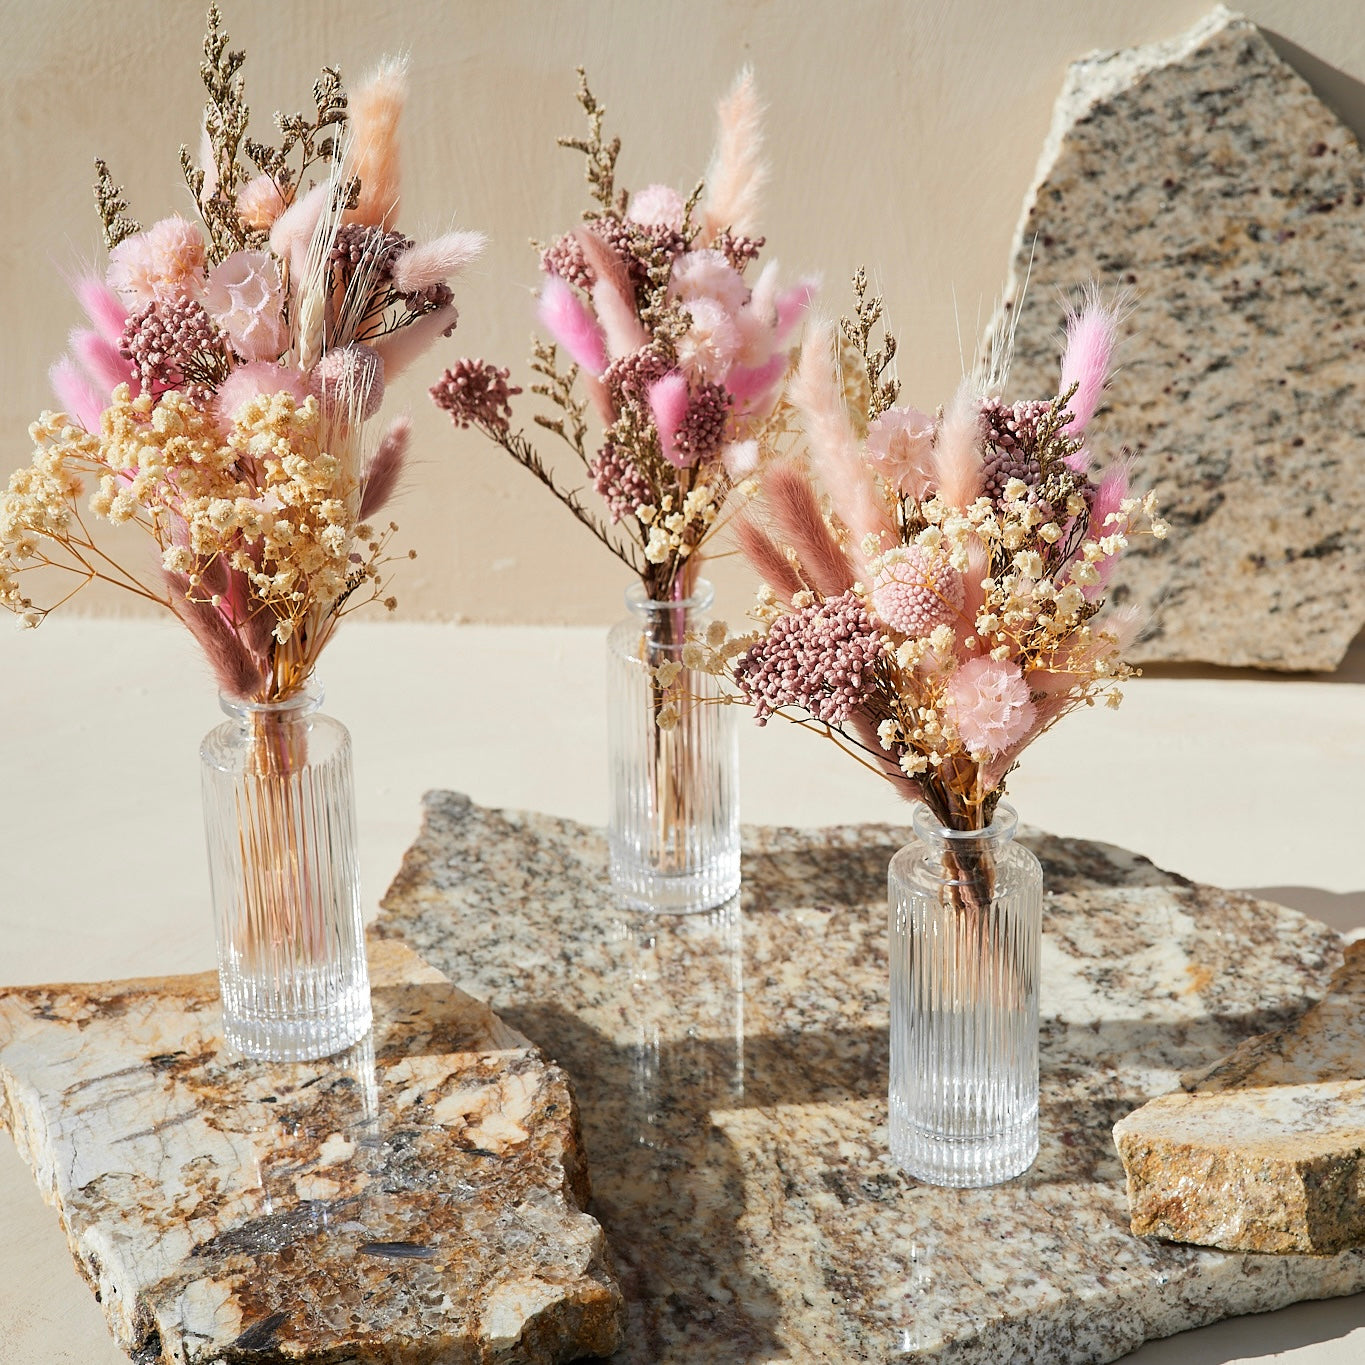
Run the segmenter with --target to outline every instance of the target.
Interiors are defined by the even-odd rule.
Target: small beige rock
[[[1238,1251],[1330,1254],[1365,1244],[1365,941],[1351,945],[1325,996],[1288,1029],[1249,1040],[1212,1068],[1181,1078],[1187,1092],[1158,1097],[1115,1125],[1114,1137],[1126,1171],[1133,1232]]]

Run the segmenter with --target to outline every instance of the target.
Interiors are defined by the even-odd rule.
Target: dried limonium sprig
[[[1009,773],[1028,744],[1076,706],[1120,702],[1120,684],[1134,673],[1121,656],[1140,624],[1134,610],[1103,610],[1105,586],[1133,534],[1166,535],[1152,495],[1131,496],[1125,459],[1097,471],[1087,432],[1103,393],[1118,334],[1121,310],[1092,292],[1070,318],[1057,395],[1007,404],[977,373],[935,417],[895,403],[895,382],[882,377],[895,348],[888,336],[872,345],[881,300],[868,299],[860,271],[855,316],[841,324],[844,347],[829,324],[811,325],[790,394],[807,433],[805,456],[768,463],[757,475],[766,519],[748,516],[738,526],[741,547],[763,581],[754,613],[757,630],[747,636],[692,640],[691,666],[730,677],[761,723],[777,713],[820,731],[915,800],[925,801],[943,826],[967,831],[988,825]],[[849,392],[864,394],[869,418],[861,435],[849,407]]]
[[[199,158],[182,148],[181,164],[204,227],[170,216],[142,231],[103,161],[97,163],[96,199],[110,252],[106,275],[81,277],[76,292],[90,320],[50,375],[63,411],[44,413],[32,427],[34,461],[14,474],[0,503],[0,602],[33,626],[47,613],[26,583],[27,574],[66,575],[70,588],[57,603],[99,578],[174,611],[202,645],[224,689],[237,696],[276,700],[302,687],[340,618],[362,604],[396,605],[388,583],[394,525],[376,531],[374,522],[401,480],[411,429],[406,417],[371,435],[387,383],[456,322],[450,281],[482,250],[481,235],[458,231],[420,244],[394,228],[399,202],[397,125],[406,94],[403,64],[386,61],[349,102],[338,71],[326,67],[314,86],[315,113],[275,117],[281,141],[274,147],[249,138],[242,52],[232,50],[216,6],[211,6],[200,71],[207,97]],[[146,566],[114,560],[86,525],[85,512],[118,526],[134,525],[150,540],[155,558]]]
[[[733,490],[752,474],[777,428],[783,382],[813,285],[779,289],[775,262],[747,277],[764,244],[755,232],[762,180],[758,100],[747,71],[719,107],[719,140],[706,180],[685,198],[670,187],[654,184],[632,195],[616,184],[620,140],[604,138],[604,111],[580,70],[579,101],[589,124],[586,136],[559,140],[584,156],[591,201],[582,225],[543,248],[539,319],[553,341],[535,340],[530,389],[550,410],[534,414],[535,425],[559,438],[605,505],[606,519],[585,507],[578,490],[567,486],[523,430],[512,425],[507,370],[470,359],[447,371],[430,392],[458,426],[477,428],[543,483],[602,544],[638,575],[653,601],[686,597]],[[490,407],[486,394],[500,383],[499,402]]]

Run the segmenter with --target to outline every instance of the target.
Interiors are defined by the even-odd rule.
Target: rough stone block
[[[1251,1039],[1209,1070],[1183,1078],[1186,1090],[1152,1100],[1116,1125],[1113,1134],[1125,1167],[1134,1233],[1242,1251],[1332,1254],[1365,1243],[1365,941],[1347,947],[1345,963],[1332,979],[1327,995],[1290,1028]]]
[[[401,945],[371,946],[375,1029],[351,1051],[326,1061],[276,1065],[241,1060],[223,1051],[215,975],[0,990],[0,1124],[8,1126],[48,1201],[56,1205],[77,1263],[95,1291],[117,1341],[139,1362],[284,1361],[539,1365],[609,1352],[619,1342],[622,1306],[599,1224],[584,1212],[589,1188],[574,1100],[563,1072],[499,1018]]]

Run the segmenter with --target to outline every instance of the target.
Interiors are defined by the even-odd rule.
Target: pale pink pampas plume
[[[1078,387],[1067,405],[1073,417],[1063,430],[1075,437],[1082,432],[1098,408],[1108,379],[1124,308],[1122,299],[1111,305],[1102,300],[1097,289],[1092,285],[1079,312],[1068,307],[1065,350],[1062,362],[1059,392],[1064,393],[1074,384]]]
[[[385,60],[351,97],[349,108],[350,145],[347,172],[360,178],[360,192],[358,205],[348,216],[350,221],[368,225],[387,225],[396,219],[399,207],[400,171],[397,131],[407,94],[406,60],[391,58]]]
[[[982,421],[978,396],[970,380],[964,378],[943,417],[933,451],[938,497],[952,506],[965,510],[981,494],[983,473],[982,450]]]
[[[648,401],[659,438],[661,450],[666,460],[676,468],[686,468],[693,461],[676,450],[675,436],[687,412],[689,397],[686,378],[675,372],[663,376],[648,388]]]
[[[761,580],[766,583],[782,598],[788,601],[805,586],[791,563],[781,550],[765,532],[746,516],[736,518],[736,536],[741,551]]]
[[[878,495],[870,470],[850,422],[836,368],[835,333],[833,323],[823,319],[811,325],[803,345],[797,370],[790,387],[791,401],[801,414],[810,443],[815,471],[836,512],[850,533],[853,546],[861,564],[863,542],[871,536],[881,547],[895,532],[888,510]]]
[[[457,324],[457,311],[453,305],[447,305],[407,326],[376,340],[374,347],[384,362],[384,371],[386,382],[395,378],[434,343],[441,335],[449,335]]]
[[[198,203],[205,204],[212,198],[218,187],[218,171],[216,159],[205,119],[201,124],[201,138],[199,150],[199,164],[203,174],[203,181]]]
[[[717,106],[717,142],[706,175],[706,193],[701,206],[700,245],[709,245],[725,229],[737,235],[756,235],[761,197],[768,173],[761,156],[762,146],[761,112],[751,68],[744,67],[728,95]]]
[[[786,371],[789,357],[783,352],[772,357],[764,364],[754,367],[736,366],[725,376],[724,385],[734,400],[736,414],[743,417],[765,412],[776,398],[776,388]]]
[[[819,280],[814,277],[805,277],[790,289],[778,293],[775,300],[776,316],[776,339],[779,344],[784,343],[804,319],[819,292]]]
[[[392,268],[392,284],[401,293],[417,292],[448,281],[457,276],[485,250],[488,239],[484,233],[473,231],[455,231],[413,246],[395,258]]]
[[[574,233],[596,278],[591,292],[595,311],[607,342],[609,357],[616,359],[640,349],[647,343],[648,337],[636,311],[634,290],[621,259],[591,229],[581,228]]]
[[[856,579],[854,568],[827,525],[814,492],[804,472],[787,460],[769,467],[763,481],[763,491],[768,506],[778,527],[795,550],[811,587],[825,597],[837,596],[850,588]]]
[[[537,311],[542,324],[579,367],[595,375],[600,375],[607,366],[606,341],[594,318],[573,289],[557,276],[548,275],[541,289]]]
[[[310,245],[328,201],[330,182],[323,182],[315,186],[286,209],[273,224],[269,239],[271,249],[275,256],[287,263],[295,288],[303,279]]]
[[[63,356],[49,368],[49,382],[63,410],[89,432],[94,433],[100,431],[100,418],[106,404],[98,393],[90,379],[70,357]]]
[[[72,287],[77,298],[92,324],[103,338],[116,345],[121,342],[128,315],[126,308],[113,289],[100,278],[91,273],[77,278]]]
[[[95,330],[76,329],[70,334],[69,343],[74,357],[106,394],[110,395],[121,384],[128,384],[134,395],[141,390],[132,364],[121,355],[117,346]]]
[[[359,513],[362,520],[368,520],[384,507],[393,495],[403,470],[411,434],[411,420],[406,416],[399,416],[390,424],[365,470]]]

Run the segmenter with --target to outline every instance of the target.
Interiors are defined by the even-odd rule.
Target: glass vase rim
[[[652,614],[680,608],[689,611],[705,611],[713,605],[715,597],[715,587],[707,578],[699,577],[693,583],[692,593],[687,597],[668,599],[656,599],[648,597],[643,583],[638,581],[629,585],[624,593],[627,610],[639,615]]]
[[[319,709],[324,699],[324,690],[322,685],[311,673],[303,684],[284,696],[273,699],[242,698],[220,689],[218,696],[221,709],[228,715],[240,720],[255,716],[272,716],[287,717],[294,714],[303,715],[311,714]]]
[[[1002,800],[997,805],[990,823],[980,829],[963,830],[941,825],[929,806],[922,802],[917,802],[912,813],[912,828],[924,843],[936,842],[946,844],[985,841],[1004,843],[1014,839],[1018,825],[1018,814],[1013,806]]]

